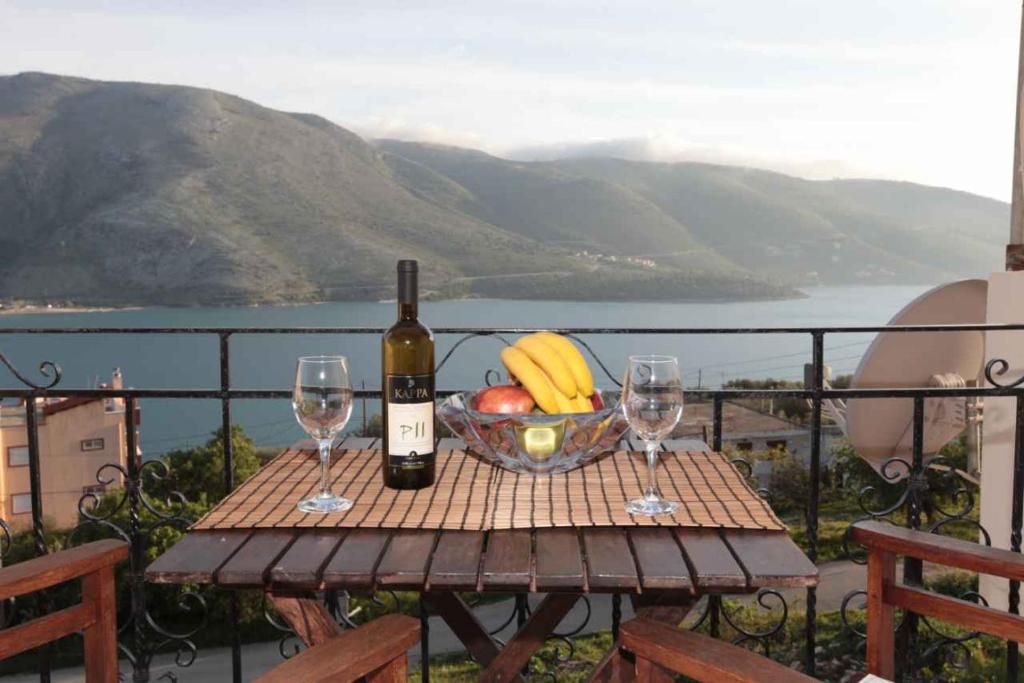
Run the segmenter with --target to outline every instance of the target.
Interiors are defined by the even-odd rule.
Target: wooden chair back
[[[962,540],[914,530],[874,521],[865,521],[854,524],[851,538],[868,549],[867,610],[867,663],[869,673],[891,680],[895,675],[895,608],[900,608],[1009,640],[1024,642],[1024,617],[952,597],[936,594],[917,587],[898,584],[896,580],[896,556],[911,557],[948,567],[956,568],[1024,582],[1024,555]]]
[[[114,566],[128,558],[128,544],[115,540],[103,540],[29,560],[0,569],[0,601],[42,590],[77,578],[81,579],[82,601],[78,604],[4,630],[0,632],[0,659],[4,659],[79,631],[83,632],[85,653],[84,665],[86,683],[114,683],[118,678],[117,634]]]

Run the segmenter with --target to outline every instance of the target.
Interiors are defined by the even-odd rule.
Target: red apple
[[[510,385],[500,385],[485,388],[477,393],[475,399],[475,409],[480,412],[494,414],[525,414],[531,412],[535,406],[535,402],[531,395],[524,389],[518,386]]]
[[[598,411],[604,409],[604,404],[602,399],[599,393],[597,391],[591,395],[590,400],[594,411]]]

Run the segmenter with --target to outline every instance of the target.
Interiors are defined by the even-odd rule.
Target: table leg
[[[308,647],[321,643],[341,633],[342,629],[337,623],[322,602],[311,592],[288,593],[268,592],[266,594],[276,610],[295,632],[297,637]]]
[[[480,624],[473,612],[458,594],[451,592],[430,592],[422,596],[444,620],[463,644],[471,656],[485,668],[499,655],[500,648],[484,626]]]
[[[449,592],[431,592],[425,597],[463,643],[469,652],[484,668],[479,680],[495,683],[522,682],[520,671],[558,625],[579,598],[579,594],[548,594],[522,627],[502,650],[465,603],[457,594]]]
[[[522,669],[533,655],[541,646],[579,599],[580,594],[558,593],[549,593],[533,612],[526,623],[506,645],[480,676],[479,680],[489,683],[505,683],[516,679]]]

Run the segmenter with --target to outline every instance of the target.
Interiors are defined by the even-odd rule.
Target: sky
[[[277,109],[318,113],[367,137],[395,137],[474,147],[521,160],[598,154],[661,161],[695,160],[758,166],[810,178],[869,177],[905,180],[950,187],[1002,199],[1010,196],[1020,3],[1013,0],[596,0],[408,1],[118,0],[94,2],[0,0],[0,74],[39,71],[104,79],[192,85],[226,91]]]

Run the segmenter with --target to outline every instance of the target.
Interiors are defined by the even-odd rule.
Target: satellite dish
[[[873,340],[861,360],[851,382],[851,388],[904,388],[962,386],[978,382],[982,375],[984,360],[984,333],[980,331],[883,333]],[[886,462],[893,458],[900,458],[908,462],[912,459],[913,433],[913,400],[898,398],[876,399],[853,398],[846,402],[845,419],[848,439],[858,454],[886,478],[897,481],[908,474],[905,467],[892,466],[883,472]],[[984,324],[986,318],[987,280],[970,279],[939,286],[918,297],[893,317],[888,325]],[[927,459],[960,434],[967,425],[965,398],[948,398],[930,398],[925,400],[923,453]]]

